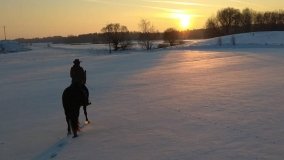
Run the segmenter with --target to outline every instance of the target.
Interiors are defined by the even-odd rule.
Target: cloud
[[[103,1],[97,0],[84,0],[82,1],[93,2],[101,2]]]
[[[129,3],[119,3],[115,1],[111,1],[97,0],[83,0],[85,1],[99,3],[109,5],[113,5],[118,6],[116,5],[124,6],[135,7],[146,8],[154,10],[158,10],[163,11],[167,13],[184,13],[184,14],[188,13],[188,10],[184,10],[172,8],[160,7],[153,5],[148,5],[148,3],[135,3],[137,4]],[[167,1],[149,0],[140,0],[144,2],[158,3],[162,2],[163,3],[175,4],[182,5],[184,3],[188,5],[190,4],[198,6],[203,6],[203,4],[196,3],[184,2],[175,2]],[[203,15],[191,14],[193,13],[189,14],[193,17],[203,17]]]
[[[162,7],[148,6],[144,5],[140,5],[140,7],[148,8],[152,9],[159,10],[167,12],[184,12],[182,10],[176,9],[166,8]]]
[[[117,5],[122,6],[134,6],[134,5],[127,3],[123,3],[115,1],[107,0],[109,1],[103,0],[84,0],[82,1],[91,2],[98,3],[108,5],[112,5],[119,6]]]
[[[152,0],[142,0],[146,2],[157,3],[161,3],[172,4],[181,5],[196,6],[210,6],[205,4],[199,3],[189,2],[175,1],[166,1]]]
[[[249,6],[253,6],[261,8],[266,8],[266,6],[261,5],[254,3],[246,1],[238,0],[229,0],[229,1],[241,4],[244,4],[247,8]]]
[[[140,5],[140,7],[148,8],[151,9],[165,11],[163,12],[170,13],[185,14],[190,14],[192,18],[193,17],[204,17],[204,15],[195,14],[191,13],[188,13],[188,10],[174,9],[170,8],[156,7],[152,6]]]

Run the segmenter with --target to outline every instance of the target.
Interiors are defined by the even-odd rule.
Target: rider
[[[86,106],[90,104],[89,100],[88,99],[88,91],[85,85],[86,81],[86,79],[85,70],[80,66],[80,62],[82,62],[78,59],[76,59],[72,62],[75,64],[71,67],[70,74],[71,79],[72,77],[72,85],[76,85],[76,86],[80,87],[84,94],[86,99],[85,100],[85,104],[83,105],[87,105]]]

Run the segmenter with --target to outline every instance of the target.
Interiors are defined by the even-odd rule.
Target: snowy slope
[[[211,47],[231,47],[233,46],[232,42],[234,38],[235,44],[236,46],[241,47],[284,47],[284,32],[282,31],[274,31],[272,32],[255,32],[238,34],[225,36],[202,40],[191,41],[190,46],[194,48]]]
[[[22,53],[4,54],[0,55],[0,86],[1,90],[0,103],[0,159],[25,160],[31,159],[86,160],[94,159],[105,160],[121,159],[126,160],[166,160],[171,159],[216,160],[223,160],[282,159],[284,155],[284,128],[283,123],[284,105],[284,61],[283,48],[261,48],[225,49],[221,51],[162,50],[151,52],[119,55],[97,56],[81,49],[63,47],[57,48],[44,45],[33,45],[33,50]],[[87,85],[90,91],[90,98],[93,103],[88,107],[89,117],[92,123],[84,128],[76,140],[66,136],[66,125],[61,100],[62,91],[70,84],[69,71],[74,58],[79,58],[83,61],[82,66],[87,70],[88,76]],[[82,112],[79,121],[84,121]]]

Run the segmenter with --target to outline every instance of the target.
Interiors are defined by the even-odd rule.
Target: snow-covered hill
[[[255,32],[238,34],[225,36],[202,40],[190,41],[189,45],[186,45],[195,48],[206,48],[211,47],[209,48],[220,47],[240,47],[244,48],[245,47],[253,47],[257,48],[258,47],[264,48],[271,47],[284,47],[284,31],[274,31],[272,32]]]

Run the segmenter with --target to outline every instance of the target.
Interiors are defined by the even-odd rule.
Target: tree
[[[212,37],[219,36],[221,31],[220,31],[221,29],[217,19],[214,17],[209,18],[206,22],[206,27],[205,25],[206,30],[206,34],[208,37]]]
[[[223,9],[217,12],[217,17],[216,17],[219,23],[221,28],[224,30],[224,34],[228,34],[232,33],[232,29],[235,29],[236,31],[236,28],[239,24],[240,22],[241,14],[239,10],[240,9],[236,9],[228,7],[228,8]]]
[[[246,32],[250,32],[252,28],[253,20],[253,11],[251,9],[247,8],[243,10],[242,9],[241,24],[242,26],[244,31]]]
[[[241,13],[238,9],[230,8],[224,8],[226,9],[222,9],[217,12],[217,16],[210,17],[206,22],[205,28],[205,33],[208,38],[211,37],[221,36],[224,35],[240,33],[244,32],[259,31],[284,31],[284,12],[283,10],[275,11],[258,12],[248,8],[243,9]]]
[[[179,37],[179,33],[176,29],[172,28],[169,28],[165,30],[163,39],[164,39],[165,42],[169,42],[170,46],[176,45],[175,44]]]
[[[102,28],[101,30],[103,33],[106,41],[109,45],[109,51],[111,54],[111,47],[113,47],[115,51],[116,51],[121,48],[124,49],[126,48],[129,43],[128,44],[129,38],[129,32],[126,26],[122,26],[118,23],[113,24],[111,23]]]
[[[121,26],[120,39],[121,40],[120,43],[120,48],[123,50],[127,49],[131,44],[130,32],[128,30],[126,26]]]
[[[282,27],[284,23],[284,10],[280,10],[279,12],[279,16],[278,21],[279,19],[278,25],[279,23]]]
[[[146,50],[151,50],[153,45],[153,40],[155,39],[154,35],[155,37],[155,29],[153,25],[152,26],[151,22],[145,19],[142,19],[139,24],[140,31],[141,31],[139,35],[139,38],[140,44],[142,47],[148,49]]]

